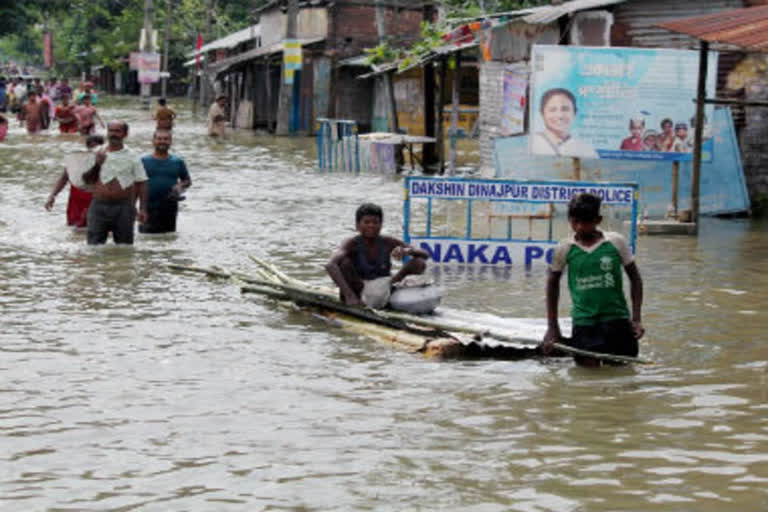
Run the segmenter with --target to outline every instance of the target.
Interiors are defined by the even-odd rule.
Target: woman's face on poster
[[[571,125],[575,116],[575,108],[569,97],[561,94],[555,94],[549,98],[545,105],[542,112],[545,125],[547,130],[556,134],[561,138],[566,138],[569,134]]]

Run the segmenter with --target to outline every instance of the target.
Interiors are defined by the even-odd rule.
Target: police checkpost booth
[[[601,230],[620,232],[626,236],[635,252],[638,214],[638,188],[636,183],[613,183],[595,182],[408,177],[405,181],[404,224],[404,241],[427,251],[434,262],[442,264],[459,264],[530,267],[535,265],[551,263],[555,246],[559,240],[571,233],[567,218],[567,204],[574,195],[585,192],[593,193],[602,199],[601,212],[604,218]]]

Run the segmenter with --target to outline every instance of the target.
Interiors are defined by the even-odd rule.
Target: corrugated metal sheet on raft
[[[712,163],[702,163],[700,201],[700,210],[702,214],[714,215],[743,212],[749,209],[749,199],[737,140],[729,108],[715,109],[713,133],[715,143]],[[593,160],[581,159],[581,179],[624,182],[628,181],[637,182],[640,187],[640,203],[652,217],[663,217],[671,200],[671,163],[612,160]],[[532,155],[528,153],[528,136],[493,139],[493,152],[496,177],[522,179],[573,179],[572,159]],[[678,202],[680,210],[690,208],[691,162],[680,162]]]

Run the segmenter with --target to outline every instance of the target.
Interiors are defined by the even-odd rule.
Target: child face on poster
[[[668,119],[664,119],[666,120],[662,121],[661,126],[664,136],[671,136],[673,131],[673,122]]]
[[[570,135],[571,126],[575,118],[577,110],[573,98],[564,91],[560,92],[555,92],[544,97],[541,108],[542,117],[547,131],[554,135],[561,140],[567,139]]]
[[[658,150],[658,138],[657,134],[653,133],[647,133],[644,137],[643,141],[645,149],[649,151],[653,151]]]
[[[629,126],[630,132],[633,138],[640,139],[645,129],[645,124],[644,120],[631,120]]]

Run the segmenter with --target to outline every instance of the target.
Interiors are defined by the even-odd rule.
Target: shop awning
[[[221,74],[234,66],[244,62],[277,53],[282,53],[284,48],[284,43],[282,42],[265,47],[256,48],[211,64],[211,70],[216,74]],[[301,39],[299,41],[302,47],[324,41],[326,38],[318,37],[320,38]]]

